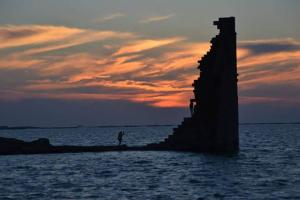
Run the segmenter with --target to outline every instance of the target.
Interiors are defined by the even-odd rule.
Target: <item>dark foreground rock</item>
[[[45,138],[41,138],[30,142],[25,142],[25,141],[12,138],[8,138],[0,137],[0,155],[6,155],[29,154],[41,154],[64,153],[69,153],[92,152],[96,152],[119,151],[128,151],[151,150],[163,150],[159,148],[151,148],[147,146],[141,146],[129,147],[125,145],[115,146],[74,146],[68,145],[58,146],[54,146],[50,144],[49,139]]]
[[[119,151],[137,151],[142,150],[140,151],[147,150],[163,150],[164,149],[154,147],[153,148],[146,146],[139,146],[129,147],[125,145],[115,146],[77,146],[71,145],[55,146],[50,144],[49,139],[45,138],[41,138],[30,142],[25,142],[25,141],[12,138],[8,138],[0,137],[0,155],[6,155],[29,154],[41,154],[64,153],[69,153],[92,152],[96,152]]]
[[[45,138],[41,138],[30,142],[25,142],[25,141],[12,138],[8,138],[0,137],[0,155],[8,155],[31,154],[47,154],[68,153],[72,153],[95,152],[101,152],[124,151],[180,151],[199,152],[198,148],[191,148],[187,149],[175,148],[172,146],[163,146],[156,145],[136,146],[119,145],[111,146],[77,146],[71,145],[55,146],[50,144],[49,139]],[[205,150],[200,152],[206,152]]]
[[[72,146],[68,145],[60,146],[54,146],[50,144],[49,139],[45,138],[41,138],[37,140],[35,140],[31,142],[24,142],[26,141],[10,138],[8,138],[0,137],[0,155],[5,155],[28,154],[39,154],[62,153],[69,153],[90,152],[94,152],[117,151],[123,151],[133,149],[137,150],[143,147],[140,147],[130,148],[125,145],[117,146]]]

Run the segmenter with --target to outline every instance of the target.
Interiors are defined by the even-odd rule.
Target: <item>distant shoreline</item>
[[[68,129],[87,128],[115,128],[138,127],[169,127],[176,126],[176,124],[172,125],[173,124],[170,124],[150,125],[152,124],[148,125],[109,125],[91,126],[83,126],[79,125],[77,126],[68,126],[62,127],[58,126],[48,127],[27,126],[0,126],[0,130],[17,130],[36,129]],[[265,122],[267,123],[262,122],[259,122],[255,123],[239,123],[239,125],[264,125],[268,124],[272,125],[272,124],[276,125],[295,124],[300,124],[300,122]]]
[[[69,129],[86,128],[107,128],[124,127],[153,127],[170,126],[176,126],[175,124],[173,125],[112,125],[94,126],[76,126],[56,127],[45,127],[27,126],[0,126],[0,130],[16,130],[33,129]]]
[[[300,122],[258,122],[254,123],[239,123],[239,125],[256,125],[271,124],[275,124],[273,125],[280,124],[300,124]]]

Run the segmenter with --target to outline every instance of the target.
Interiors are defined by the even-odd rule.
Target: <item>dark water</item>
[[[185,199],[189,200],[198,199],[300,199],[300,125],[240,125],[240,135],[241,151],[238,155],[230,157],[203,154],[172,152],[120,152],[37,155],[0,156],[0,199],[110,199],[114,200],[123,199],[159,199],[163,200],[174,199]],[[120,128],[80,128],[77,129],[14,130],[1,131],[0,136],[8,136],[28,140],[35,139],[41,137],[48,137],[53,144],[97,145],[104,144],[116,144],[116,135]],[[166,137],[171,131],[172,127],[135,127],[125,129],[125,143],[129,145],[138,145],[158,141]]]

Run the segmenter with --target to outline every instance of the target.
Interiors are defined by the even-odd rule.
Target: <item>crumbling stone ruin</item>
[[[211,49],[198,61],[199,65],[200,74],[199,78],[194,81],[192,85],[194,88],[194,98],[190,100],[191,117],[185,118],[182,122],[165,141],[158,143],[148,145],[148,147],[160,149],[179,150],[206,152],[226,153],[237,152],[239,148],[238,115],[237,73],[236,48],[235,17],[230,17],[226,18],[219,18],[219,20],[214,22],[220,32],[217,36],[211,39]]]

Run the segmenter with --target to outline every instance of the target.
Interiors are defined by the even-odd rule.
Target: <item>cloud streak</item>
[[[83,44],[111,39],[128,39],[136,37],[133,33],[126,32],[108,31],[104,31],[84,29],[66,27],[58,26],[52,26],[30,25],[16,26],[9,25],[0,27],[0,49],[16,47],[31,46],[21,54],[28,55],[67,48]]]
[[[175,16],[174,14],[170,14],[168,15],[153,16],[139,21],[139,23],[144,24],[155,22],[157,22],[167,20]]]
[[[0,49],[23,46],[28,45],[36,45],[44,43],[48,43],[58,41],[64,40],[68,38],[79,34],[83,32],[83,30],[76,28],[71,28],[63,26],[52,26],[46,25],[48,26],[36,25],[23,25],[19,26],[13,25],[8,25],[4,26],[0,26]]]
[[[150,40],[140,40],[133,42],[135,43],[128,44],[117,51],[114,55],[124,55],[128,54],[141,52],[143,51],[152,49],[160,47],[182,41],[185,39],[181,37],[177,37],[175,38],[162,39]]]
[[[93,20],[94,23],[102,23],[110,21],[115,19],[120,18],[125,16],[125,14],[121,13],[115,13],[111,14],[107,16]]]

